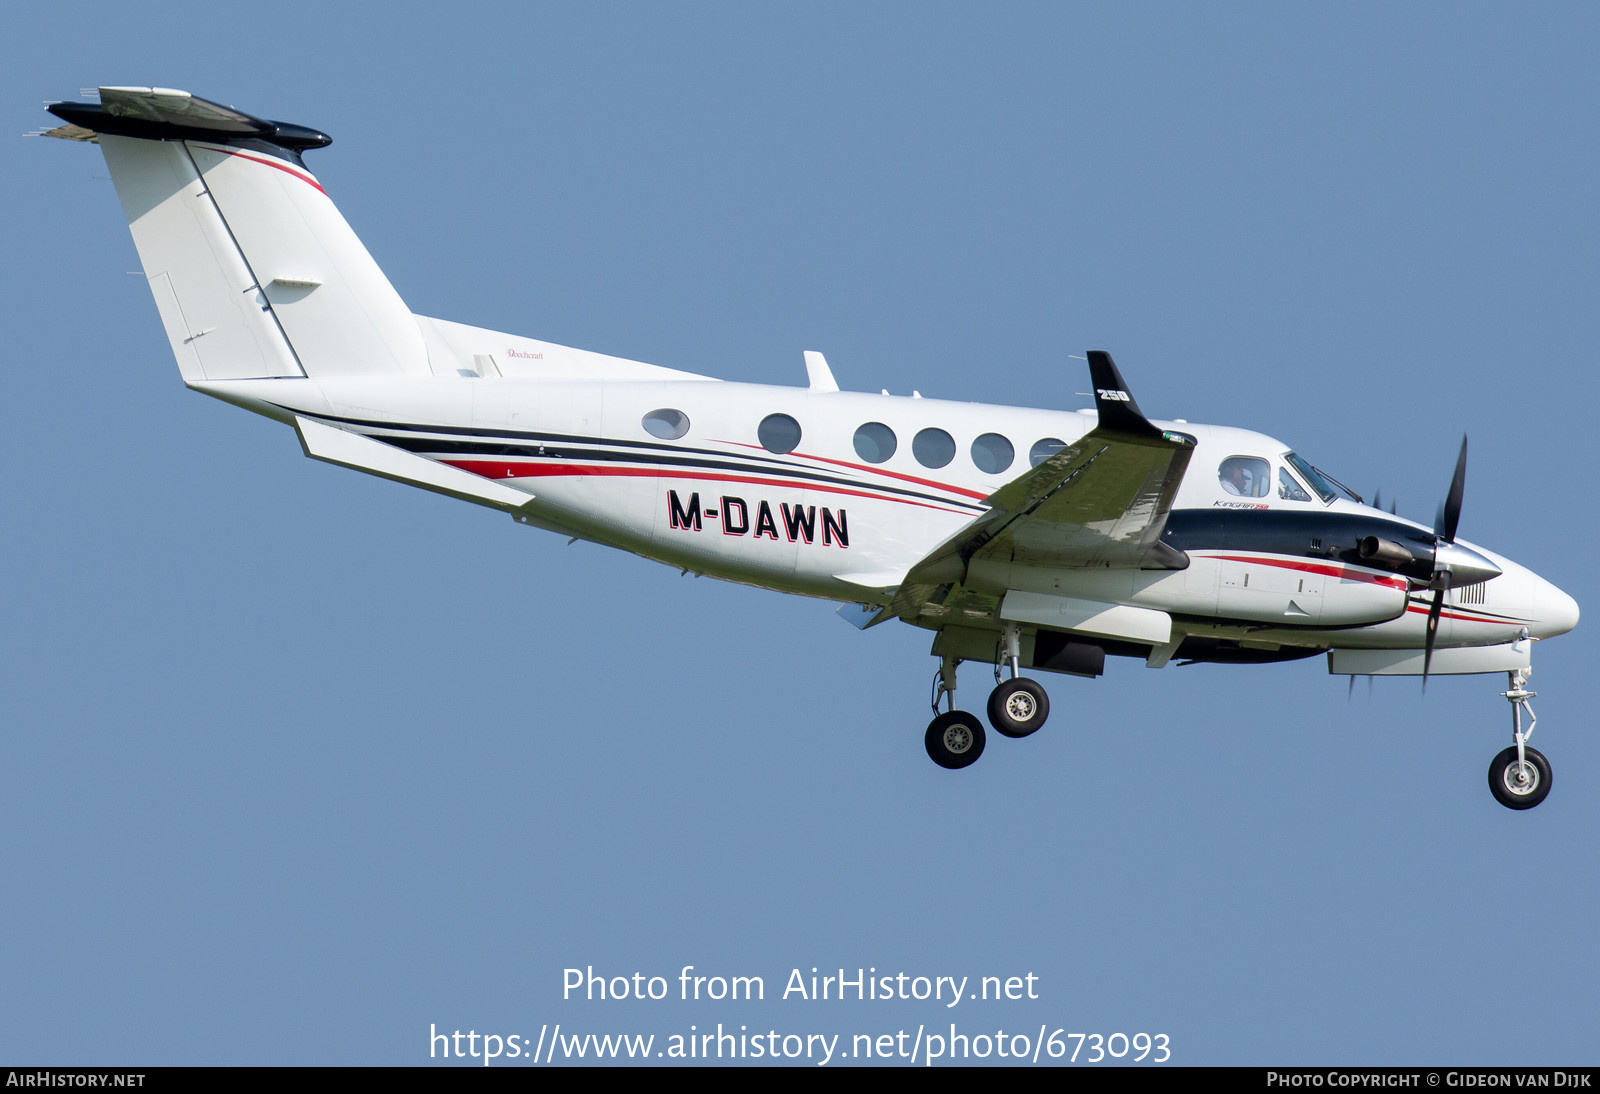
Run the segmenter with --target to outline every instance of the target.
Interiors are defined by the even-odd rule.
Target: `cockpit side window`
[[[1309,495],[1289,473],[1287,469],[1279,467],[1279,480],[1278,495],[1281,499],[1307,503],[1311,500]]]
[[[1238,496],[1258,498],[1267,496],[1270,488],[1271,471],[1267,461],[1258,457],[1235,456],[1224,460],[1219,467],[1219,480],[1225,493]]]

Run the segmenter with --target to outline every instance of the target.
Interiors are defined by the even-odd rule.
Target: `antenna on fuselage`
[[[816,393],[828,393],[840,391],[822,352],[807,350],[803,354],[808,376],[808,386],[810,391]]]

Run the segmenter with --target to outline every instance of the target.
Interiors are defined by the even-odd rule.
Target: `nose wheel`
[[[1537,750],[1524,745],[1519,751],[1518,746],[1507,747],[1495,757],[1489,768],[1489,786],[1496,800],[1510,809],[1529,809],[1541,803],[1548,794],[1551,784],[1551,768],[1546,758]]]
[[[1519,810],[1533,808],[1543,801],[1551,789],[1552,775],[1550,764],[1544,755],[1527,744],[1537,721],[1529,701],[1538,694],[1526,688],[1531,669],[1509,672],[1510,688],[1501,694],[1511,702],[1513,710],[1513,745],[1501,751],[1491,763],[1488,775],[1489,786],[1496,800],[1508,808]],[[1526,710],[1529,720],[1526,732],[1522,727],[1522,714]]]

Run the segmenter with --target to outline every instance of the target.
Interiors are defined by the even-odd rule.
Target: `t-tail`
[[[169,88],[100,88],[100,103],[56,103],[48,109],[67,123],[46,135],[100,143],[174,354],[186,382],[269,377],[428,376],[427,347],[410,311],[302,160],[303,151],[332,143],[327,135],[305,127],[261,119]]]

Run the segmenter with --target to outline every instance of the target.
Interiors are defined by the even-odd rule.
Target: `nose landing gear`
[[[1527,745],[1537,721],[1529,701],[1538,694],[1526,689],[1531,668],[1509,672],[1510,688],[1501,694],[1512,703],[1514,744],[1501,751],[1491,763],[1488,775],[1490,789],[1497,801],[1511,809],[1529,809],[1541,803],[1549,793],[1552,781],[1551,767],[1547,759],[1538,751]],[[1526,732],[1522,731],[1521,716],[1525,709],[1530,720]]]

